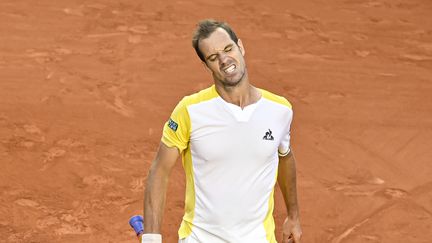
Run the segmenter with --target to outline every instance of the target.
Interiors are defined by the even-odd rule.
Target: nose
[[[220,53],[219,53],[218,57],[220,66],[223,67],[228,64],[228,55],[226,53],[222,52]]]

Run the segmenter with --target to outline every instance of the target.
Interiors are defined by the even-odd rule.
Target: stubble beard
[[[247,69],[246,71],[246,67],[245,67],[242,72],[240,77],[237,81],[233,81],[227,80],[225,77],[223,80],[219,79],[218,81],[226,88],[233,88],[239,85],[244,79],[246,75]]]

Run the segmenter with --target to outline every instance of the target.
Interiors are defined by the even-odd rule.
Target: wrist
[[[295,212],[291,212],[287,214],[287,218],[291,220],[299,220],[299,212],[297,211]]]
[[[160,234],[151,233],[141,234],[141,243],[162,243],[162,235]]]

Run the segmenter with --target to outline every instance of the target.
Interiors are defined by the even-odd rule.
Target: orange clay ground
[[[293,105],[295,114],[292,132],[292,142],[298,163],[298,187],[304,243],[428,243],[432,241],[432,3],[427,0],[334,0],[289,1],[225,0],[216,1],[60,0],[21,1],[1,0],[0,8],[0,242],[137,242],[127,222],[131,215],[142,213],[144,181],[161,136],[161,129],[177,102],[184,96],[211,85],[212,80],[197,58],[191,46],[191,34],[198,20],[209,17],[229,21],[244,43],[251,82],[257,86],[285,96]],[[176,232],[183,212],[184,178],[182,167],[179,161],[171,176],[163,227],[165,243],[177,242]],[[276,197],[277,238],[281,239],[281,225],[285,215],[283,201],[278,190]]]

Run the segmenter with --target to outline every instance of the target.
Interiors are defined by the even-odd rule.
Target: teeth
[[[236,67],[234,64],[230,66],[223,71],[226,73],[230,73],[234,71]]]

